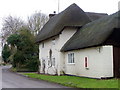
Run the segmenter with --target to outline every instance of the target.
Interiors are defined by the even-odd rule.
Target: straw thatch
[[[116,38],[119,39],[116,41],[120,43],[120,39],[117,38],[120,38],[120,33],[119,31],[120,29],[116,29],[114,28],[119,28],[120,24],[119,26],[120,18],[120,11],[116,13],[112,15],[103,17],[104,18],[99,19],[89,23],[84,26],[73,35],[74,36],[70,38],[72,39],[68,40],[68,41],[63,47],[61,50],[62,51],[66,51],[80,49],[90,47],[102,45],[107,44],[111,44],[108,42],[106,42],[111,40],[108,40],[110,36],[114,36],[113,38],[111,37],[113,39],[111,39],[113,43],[115,40],[115,39],[116,33],[113,34],[115,35],[111,35],[115,32],[115,29],[118,33]]]
[[[91,21],[89,18],[82,9],[75,4],[70,5],[67,9],[66,9],[60,13],[52,17],[44,26],[38,34],[36,40],[36,42],[40,42],[44,40],[48,39],[61,33],[62,29],[66,26],[82,26],[88,23],[88,22],[92,22]]]
[[[86,13],[91,20],[92,21],[99,19],[105,16],[108,16],[108,14],[104,13],[98,13],[90,12],[86,12]]]

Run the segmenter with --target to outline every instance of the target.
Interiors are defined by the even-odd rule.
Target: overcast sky
[[[20,17],[26,19],[26,17],[30,15],[36,11],[42,11],[40,12],[48,14],[53,12],[54,11],[58,12],[58,0],[0,0],[0,18],[7,17],[5,16],[11,15]],[[59,0],[60,11],[61,11],[68,7],[70,4],[75,3],[85,11],[90,12],[95,12],[106,13],[110,14],[116,12],[118,9],[118,1],[120,0]]]
[[[53,11],[59,12],[58,11],[58,0],[0,0],[0,29],[2,25],[1,24],[3,18],[8,16],[9,15],[20,17],[25,20],[26,20],[28,16],[29,16],[36,11],[41,11],[41,13],[50,14],[48,13],[53,13]],[[118,11],[118,4],[119,0],[59,0],[59,11],[63,11],[66,8],[73,3],[75,3],[86,12],[91,12],[106,13],[111,14],[117,11]]]
[[[0,0],[0,30],[2,26],[1,23],[2,25],[2,19],[8,16],[8,15],[17,16],[15,17],[20,17],[25,20],[27,20],[28,15],[29,16],[36,11],[41,11],[41,13],[50,14],[48,13],[53,13],[53,11],[54,11],[58,12],[58,0]],[[86,12],[91,12],[106,13],[111,14],[117,11],[118,11],[118,4],[119,0],[59,0],[59,12],[60,12],[64,10],[66,8],[73,3],[75,3]]]

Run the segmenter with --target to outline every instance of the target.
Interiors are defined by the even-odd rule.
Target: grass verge
[[[27,76],[33,78],[44,80],[56,83],[66,86],[74,87],[79,88],[118,88],[118,84],[119,86],[118,81],[120,80],[116,79],[111,79],[103,80],[93,79],[81,77],[71,76],[57,76],[43,75],[35,73],[20,73]]]

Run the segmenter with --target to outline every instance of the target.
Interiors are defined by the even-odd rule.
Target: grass
[[[118,81],[120,80],[116,79],[112,79],[104,80],[93,79],[81,77],[71,76],[57,76],[43,75],[35,73],[22,73],[22,74],[27,76],[33,78],[44,80],[51,82],[57,83],[62,85],[67,86],[79,88],[118,88]]]

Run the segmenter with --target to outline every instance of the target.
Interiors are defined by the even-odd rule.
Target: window
[[[48,66],[52,65],[51,64],[50,60],[48,60]]]
[[[69,53],[68,56],[68,63],[75,63],[74,60],[74,53]]]
[[[53,39],[52,42],[53,45],[55,45],[55,39]]]
[[[52,60],[48,60],[48,66],[55,66],[55,58],[52,58]]]
[[[55,58],[53,58],[52,61],[52,66],[55,66]]]
[[[45,69],[45,59],[42,59],[42,64]]]
[[[85,68],[88,68],[88,57],[85,57],[84,60]]]
[[[42,48],[44,48],[44,43],[42,43]]]

